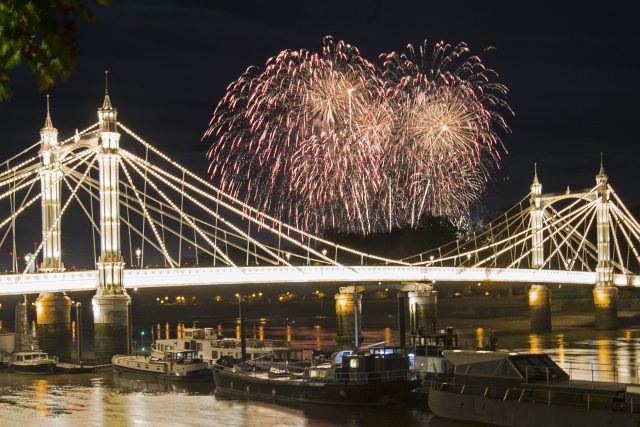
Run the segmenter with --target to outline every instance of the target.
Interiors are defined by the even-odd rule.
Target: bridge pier
[[[51,354],[67,358],[71,356],[72,352],[71,304],[71,300],[65,293],[57,292],[47,292],[39,295],[35,302],[36,310],[36,318],[38,339],[40,349]]]
[[[114,354],[128,354],[130,351],[130,337],[129,314],[131,302],[129,295],[107,295],[95,295],[92,300],[93,311],[94,315],[94,350],[96,359],[105,361],[110,359]]]
[[[618,296],[618,291],[617,287],[613,286],[600,287],[596,286],[593,291],[595,314],[595,328],[598,330],[609,330],[617,328]]]
[[[425,335],[429,333],[435,333],[437,326],[437,298],[438,292],[434,290],[432,285],[428,284],[416,284],[414,290],[408,292],[409,304],[409,311],[410,329],[412,335]]]
[[[356,304],[355,298],[357,293],[360,298],[359,294],[363,289],[359,286],[349,286],[345,287],[341,287],[339,291],[335,296],[336,311],[337,331],[336,342],[339,348],[353,348],[355,344],[356,324],[356,318],[355,314]],[[359,320],[357,325],[358,331],[359,341],[362,342],[362,306],[358,302],[357,306],[358,310],[358,316]]]
[[[543,285],[533,284],[530,288],[528,294],[530,317],[530,330],[533,332],[549,333],[552,329],[551,318],[551,311],[550,300],[551,292],[548,287]]]

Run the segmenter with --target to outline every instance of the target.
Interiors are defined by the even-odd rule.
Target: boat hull
[[[469,395],[433,389],[428,392],[428,404],[429,410],[439,417],[454,420],[500,426],[517,427],[561,426],[566,427],[581,427],[613,425],[620,427],[637,427],[640,423],[640,414],[635,414],[561,405],[548,405],[506,400],[492,399],[479,395]]]
[[[173,373],[159,372],[155,372],[127,367],[115,364],[113,364],[112,367],[114,372],[124,374],[131,374],[145,376],[163,380],[174,381],[206,381],[211,379],[211,369],[204,369],[189,371],[182,375],[178,375]]]
[[[55,363],[51,362],[52,363],[27,364],[23,364],[9,363],[8,367],[10,371],[19,373],[30,374],[50,374],[54,372],[55,367]]]
[[[277,403],[303,403],[322,404],[342,406],[367,406],[396,405],[406,403],[410,391],[418,385],[417,381],[402,380],[373,383],[347,383],[294,381],[262,378],[231,372],[226,369],[214,369],[215,396],[224,397],[261,400]]]

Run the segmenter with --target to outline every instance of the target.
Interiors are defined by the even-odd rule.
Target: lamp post
[[[135,252],[137,260],[138,267],[139,269],[142,268],[141,263],[141,249],[139,248],[137,248]]]
[[[145,351],[144,344],[144,340],[145,332],[143,329],[140,334],[141,338],[141,350],[144,356]]]

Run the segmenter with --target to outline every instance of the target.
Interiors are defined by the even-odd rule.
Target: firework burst
[[[268,60],[263,71],[253,66],[227,88],[227,92],[216,108],[205,136],[216,139],[208,153],[211,176],[218,180],[221,188],[280,218],[312,231],[331,229],[367,232],[412,224],[424,213],[463,216],[484,189],[491,170],[498,162],[501,143],[495,128],[508,129],[497,108],[509,108],[504,99],[506,87],[492,82],[495,73],[485,68],[478,57],[469,55],[467,45],[436,44],[428,58],[425,44],[417,51],[410,45],[406,53],[382,54],[383,66],[381,70],[363,58],[355,47],[327,36],[320,52],[286,50]]]
[[[387,139],[392,127],[391,113],[378,103],[383,97],[380,77],[373,65],[361,57],[357,49],[343,42],[327,37],[321,52],[286,50],[268,61],[264,72],[251,67],[240,79],[230,85],[226,95],[216,109],[206,135],[216,135],[217,140],[208,153],[211,164],[209,172],[220,180],[221,187],[235,195],[243,195],[266,210],[311,230],[343,227],[368,231],[374,228],[369,218],[372,207],[369,199],[381,182],[381,164]]]
[[[486,187],[491,171],[497,166],[503,146],[497,131],[509,131],[501,111],[511,111],[505,100],[507,89],[504,85],[493,82],[496,73],[484,66],[479,57],[470,55],[468,46],[463,43],[453,46],[441,42],[435,44],[430,53],[426,42],[417,50],[410,44],[405,53],[382,54],[384,79],[387,90],[387,100],[397,112],[396,123],[396,137],[385,158],[385,173],[390,183],[383,198],[388,206],[387,222],[390,227],[394,225],[413,224],[424,213],[453,217],[466,216],[472,204],[476,202]],[[407,189],[399,193],[398,188]]]

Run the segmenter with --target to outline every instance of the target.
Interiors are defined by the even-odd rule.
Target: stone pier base
[[[111,357],[116,354],[126,354],[130,353],[130,345],[131,329],[129,315],[131,299],[127,294],[117,294],[115,295],[97,295],[93,297],[92,301],[94,317],[94,350],[96,359],[106,362],[111,360]]]

